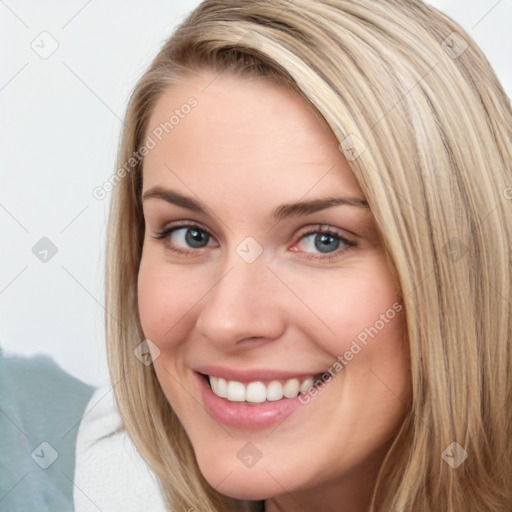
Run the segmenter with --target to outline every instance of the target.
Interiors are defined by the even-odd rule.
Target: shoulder
[[[86,406],[95,389],[62,370],[50,357],[42,355],[28,357],[12,354],[6,354],[0,348],[0,494],[5,510],[38,510],[42,512],[72,509],[73,480],[76,434]]]
[[[156,477],[138,453],[123,427],[122,422],[116,407],[111,386],[96,390],[89,402],[80,425],[77,438],[74,497],[76,512],[95,512],[99,509],[105,512],[142,512],[148,510],[156,512],[165,512],[166,508],[159,487]]]
[[[48,431],[48,427],[55,428],[56,424],[72,427],[74,422],[76,427],[83,414],[85,408],[94,390],[92,386],[88,385],[64,371],[49,357],[45,355],[26,357],[15,355],[3,355],[0,349],[1,370],[0,375],[0,383],[2,390],[2,402],[5,408],[9,408],[19,421],[30,432]]]

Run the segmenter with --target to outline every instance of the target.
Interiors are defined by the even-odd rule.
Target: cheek
[[[197,279],[191,279],[186,272],[173,270],[173,266],[164,262],[158,256],[147,251],[143,256],[140,264],[138,276],[138,305],[141,324],[145,336],[160,349],[161,356],[154,359],[153,366],[163,391],[181,421],[185,421],[190,412],[190,398],[177,383],[177,379],[182,380],[180,360],[180,348],[188,333],[193,327],[192,322],[194,306],[198,304],[198,297],[205,293],[200,287]]]
[[[402,308],[397,291],[396,285],[382,256],[377,254],[362,265],[356,265],[319,275],[314,280],[303,278],[296,279],[297,295],[302,296],[313,314],[308,316],[303,325],[313,339],[321,339],[327,353],[340,355],[354,347],[352,342],[357,341],[360,346],[364,347],[377,337],[389,339],[391,344],[396,340],[401,342],[403,317]],[[353,350],[358,351],[356,346]]]
[[[197,275],[191,279],[186,270],[173,271],[173,266],[159,260],[151,255],[143,255],[138,274],[138,305],[142,328],[145,336],[155,343],[162,350],[172,348],[179,340],[180,336],[190,320],[192,311],[206,291],[206,285],[202,286],[203,280],[199,279]]]

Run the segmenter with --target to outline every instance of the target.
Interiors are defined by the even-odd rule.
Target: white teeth
[[[258,403],[263,403],[266,399],[266,387],[263,383],[259,382],[252,382],[247,385],[245,395],[245,400],[249,402]]]
[[[288,380],[285,384],[283,388],[283,393],[286,398],[293,398],[297,396],[299,392],[300,384],[299,380],[295,378]]]
[[[218,378],[213,376],[210,376],[209,379],[210,385],[214,393],[219,396],[218,385]]]
[[[267,387],[266,393],[268,402],[269,401],[275,401],[279,400],[283,398],[283,387],[279,381],[271,381]]]
[[[227,385],[227,399],[231,401],[245,401],[245,385],[239,382],[235,381],[229,381]]]
[[[239,402],[245,401],[249,403],[262,403],[266,401],[277,401],[286,398],[295,398],[301,393],[305,393],[313,386],[314,382],[313,377],[308,377],[301,380],[294,378],[288,380],[283,384],[277,380],[273,380],[267,385],[259,381],[251,382],[246,385],[237,381],[226,381],[225,379],[212,376],[208,376],[213,393],[222,398],[226,398],[230,401]]]
[[[305,393],[313,386],[314,382],[313,378],[306,378],[308,379],[304,380],[300,387],[300,390],[299,390],[301,393]]]
[[[218,378],[217,387],[217,392],[218,396],[223,398],[227,398],[227,382],[226,380],[222,378]]]
[[[227,383],[225,379],[211,376],[210,378],[210,382],[212,389],[216,395],[223,398],[227,398]]]

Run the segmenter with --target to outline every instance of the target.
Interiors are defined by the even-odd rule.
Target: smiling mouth
[[[209,375],[202,374],[208,383],[212,391],[215,395],[228,401],[247,404],[259,404],[295,398],[301,394],[306,393],[316,386],[321,380],[321,374],[298,378],[292,378],[284,380],[272,380],[268,382],[257,381],[245,383],[240,382]]]

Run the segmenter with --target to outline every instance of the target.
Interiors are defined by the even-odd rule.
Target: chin
[[[257,469],[256,467],[240,469],[226,464],[212,464],[202,465],[200,460],[199,465],[201,472],[208,483],[220,493],[235,499],[254,501],[264,500],[283,493],[283,487],[276,482],[264,468]],[[287,491],[290,490],[287,486]]]

